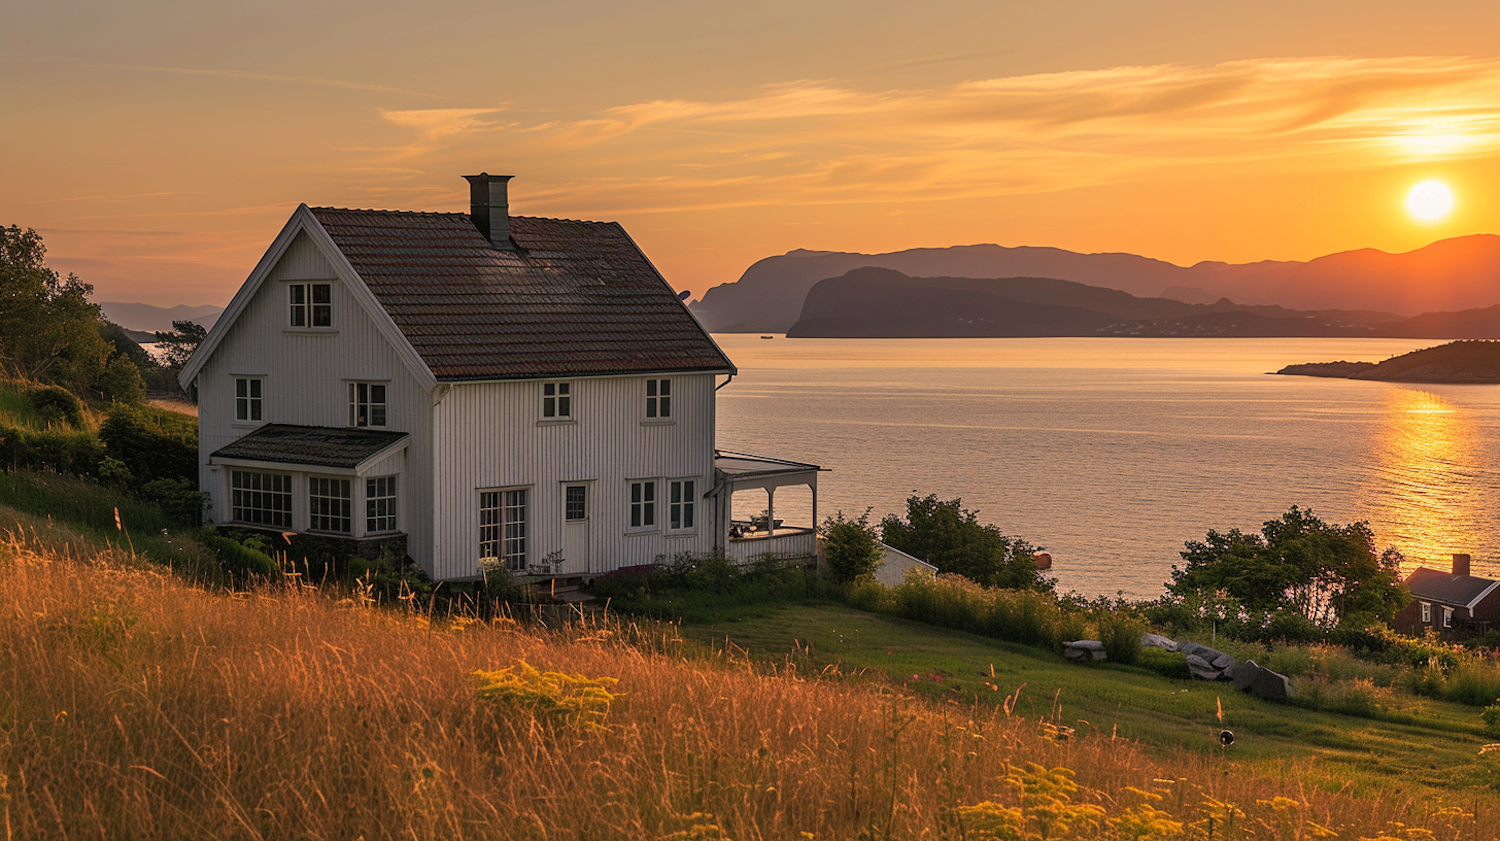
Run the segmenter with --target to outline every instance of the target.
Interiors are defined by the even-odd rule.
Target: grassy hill
[[[241,593],[196,588],[115,548],[80,555],[42,528],[0,545],[0,813],[10,837],[755,839],[954,838],[1405,838],[1401,826],[1430,828],[1441,838],[1486,837],[1497,801],[1475,776],[1386,786],[1368,774],[1335,784],[1363,740],[1378,735],[1368,750],[1430,751],[1436,765],[1469,759],[1475,737],[1460,725],[1393,729],[1251,704],[1228,691],[1172,683],[1131,669],[1071,667],[983,641],[838,609],[807,607],[769,613],[730,632],[702,629],[685,638],[674,625],[600,621],[547,630],[373,606],[359,589],[330,592],[292,583]],[[1210,710],[1218,692],[1244,743],[1226,752],[1202,747],[1218,726]],[[1179,730],[1180,750],[1159,737]]]

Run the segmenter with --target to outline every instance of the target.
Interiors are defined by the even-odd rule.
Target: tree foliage
[[[870,508],[866,510],[859,518],[847,518],[840,510],[833,516],[826,517],[819,530],[824,538],[824,556],[830,572],[836,581],[852,581],[872,575],[883,560],[883,551],[874,526],[869,523]]]
[[[961,498],[940,501],[935,494],[921,497],[914,494],[907,499],[907,520],[890,513],[881,522],[882,540],[888,545],[935,565],[940,572],[958,574],[984,586],[1014,589],[1051,590],[1054,582],[1039,574],[1035,565],[1035,548],[1024,539],[1005,535],[996,525],[979,523],[976,512],[963,508]]]
[[[70,274],[65,280],[45,264],[45,247],[38,232],[14,225],[0,229],[0,355],[9,374],[26,379],[52,381],[80,391],[93,385],[104,371],[112,349],[97,329],[101,320],[99,306],[89,300],[94,288]]]
[[[1376,555],[1374,536],[1367,522],[1361,521],[1342,526],[1325,523],[1310,511],[1294,506],[1278,518],[1264,522],[1261,534],[1245,534],[1234,528],[1225,534],[1210,529],[1204,541],[1188,541],[1181,555],[1186,564],[1174,567],[1167,591],[1178,598],[1222,593],[1235,601],[1247,612],[1270,615],[1292,613],[1324,629],[1379,620],[1387,622],[1411,599],[1400,577],[1401,554],[1392,548]]]

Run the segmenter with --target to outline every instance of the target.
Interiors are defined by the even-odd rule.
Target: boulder
[[[1064,643],[1064,655],[1070,659],[1080,659],[1086,654],[1093,660],[1106,660],[1107,656],[1103,643],[1095,640],[1082,640]]]
[[[1178,651],[1177,643],[1173,640],[1164,636],[1148,632],[1142,635],[1140,643],[1141,647],[1154,647],[1161,648],[1168,651]]]
[[[1205,658],[1197,654],[1187,654],[1186,659],[1191,676],[1204,680],[1219,680],[1222,676],[1222,671],[1216,668]]]
[[[1233,669],[1231,674],[1236,690],[1247,691],[1263,668],[1251,660],[1238,663]]]
[[[1248,690],[1257,697],[1264,700],[1285,701],[1294,696],[1294,689],[1287,677],[1263,667],[1262,666]]]
[[[1232,670],[1236,664],[1236,660],[1230,655],[1222,653],[1211,661],[1213,666],[1224,672],[1228,672]]]

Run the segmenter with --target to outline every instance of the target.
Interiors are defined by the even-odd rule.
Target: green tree
[[[99,380],[99,387],[105,399],[117,403],[140,403],[144,398],[144,382],[139,368],[126,356],[117,354],[111,360]]]
[[[100,307],[89,300],[94,288],[70,274],[65,280],[46,265],[43,241],[38,232],[13,225],[0,229],[0,355],[11,375],[68,385],[78,392],[93,385],[104,371],[111,349],[99,333]]]
[[[162,364],[172,388],[180,388],[177,378],[198,347],[206,337],[207,329],[198,323],[188,320],[174,320],[172,332],[157,332],[158,346],[162,355]]]
[[[836,581],[852,581],[873,574],[883,559],[883,549],[874,527],[869,522],[870,508],[859,517],[854,519],[847,519],[840,510],[833,516],[826,517],[819,530],[824,538],[824,553],[827,565]]]
[[[940,501],[935,494],[922,497],[915,494],[907,498],[907,516],[905,522],[895,514],[889,514],[881,520],[881,539],[888,545],[933,564],[941,572],[959,574],[984,586],[1012,589],[1051,590],[1054,582],[1038,573],[1035,564],[1035,548],[1024,539],[1005,535],[996,525],[979,523],[976,512],[963,508],[961,498]]]
[[[1178,598],[1222,593],[1239,602],[1249,612],[1269,614],[1287,612],[1304,617],[1321,629],[1364,624],[1377,620],[1389,623],[1396,612],[1411,599],[1400,577],[1401,554],[1392,548],[1376,555],[1374,536],[1367,522],[1361,521],[1342,526],[1325,523],[1310,511],[1294,506],[1281,517],[1264,522],[1261,534],[1245,534],[1234,528],[1225,534],[1210,529],[1204,541],[1187,541],[1181,555],[1186,564],[1174,567],[1167,591]]]

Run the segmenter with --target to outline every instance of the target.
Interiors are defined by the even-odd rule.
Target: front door
[[[558,572],[569,574],[583,574],[590,571],[589,545],[590,541],[590,498],[589,486],[585,484],[569,484],[563,486],[564,504],[563,548],[565,563]]]

